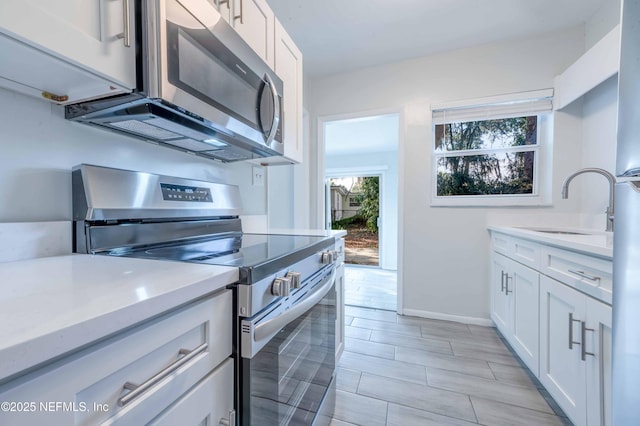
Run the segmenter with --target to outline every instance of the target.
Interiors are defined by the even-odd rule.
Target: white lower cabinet
[[[178,399],[182,407],[190,395],[201,395],[194,386],[199,383],[213,371],[216,393],[209,406],[203,408],[224,417],[233,409],[233,375],[228,374],[232,349],[232,299],[230,290],[225,290],[210,297],[174,311],[68,356],[54,363],[0,386],[0,399],[23,410],[0,413],[0,425],[42,424],[53,425],[141,424],[150,422]],[[223,410],[217,408],[220,403],[227,407]],[[31,404],[25,411],[25,403]],[[193,387],[194,393],[188,393]]]
[[[235,425],[233,419],[236,413],[229,407],[233,407],[233,394],[229,390],[229,383],[233,383],[233,375],[234,371],[232,359],[228,359],[224,363],[153,420],[148,424],[156,426],[165,425],[169,426],[178,425],[217,425],[222,424],[226,421],[230,425]]]
[[[338,257],[335,280],[336,302],[336,325],[335,334],[336,364],[339,359],[344,350],[345,340],[345,326],[344,319],[345,313],[344,308],[345,286],[344,242],[344,238],[341,238],[336,240],[335,248],[338,253]]]
[[[574,424],[592,426],[611,424],[611,352],[612,330],[611,286],[612,260],[583,251],[579,252],[500,232],[492,232],[491,315],[496,326],[514,350]]]
[[[539,273],[500,254],[493,253],[492,283],[493,287],[492,296],[492,317],[497,326],[516,352],[534,374],[537,375],[539,370],[539,326],[538,322],[539,304]]]
[[[610,425],[611,389],[611,307],[547,276],[541,276],[541,362],[540,381],[573,422],[580,425]]]

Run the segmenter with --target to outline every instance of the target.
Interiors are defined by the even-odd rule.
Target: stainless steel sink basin
[[[570,235],[593,235],[587,233],[570,231],[560,230],[552,230],[536,229],[532,229],[533,231],[538,232],[553,234]]]
[[[572,235],[576,236],[585,235],[593,235],[597,232],[582,231],[574,228],[564,228],[530,227],[523,227],[520,229],[536,232],[549,234],[562,235]]]

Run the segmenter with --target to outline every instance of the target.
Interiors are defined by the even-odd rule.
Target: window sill
[[[460,196],[436,197],[432,197],[430,205],[433,207],[544,207],[552,205],[551,201],[545,197],[537,195],[511,195],[489,196],[472,196],[458,195]]]

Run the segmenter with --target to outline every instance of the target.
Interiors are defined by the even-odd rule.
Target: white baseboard
[[[491,319],[472,317],[453,315],[434,312],[420,310],[410,309],[405,308],[403,311],[404,315],[412,316],[431,319],[451,321],[460,323],[493,327],[494,325]]]

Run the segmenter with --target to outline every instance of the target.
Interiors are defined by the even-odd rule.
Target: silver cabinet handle
[[[504,271],[501,271],[501,292],[505,292],[505,285],[504,281],[505,273]]]
[[[130,26],[131,22],[130,17],[130,0],[122,0],[123,4],[123,32],[116,37],[123,40],[124,46],[128,48],[131,47],[131,41]]]
[[[269,86],[272,94],[273,100],[273,106],[274,110],[273,115],[272,126],[267,137],[266,145],[270,145],[276,135],[280,119],[280,105],[277,90],[273,81],[269,74],[265,74],[265,81]]]
[[[228,414],[229,419],[223,418],[220,419],[219,424],[223,426],[235,426],[236,424],[236,411],[234,410],[230,410]]]
[[[129,403],[141,395],[153,386],[174,372],[179,368],[203,352],[207,350],[208,344],[204,343],[190,351],[181,348],[178,354],[183,356],[150,378],[140,385],[136,385],[130,382],[126,382],[123,386],[123,390],[127,390],[130,391],[117,400],[118,406],[123,406]]]
[[[569,350],[573,350],[573,344],[580,345],[580,342],[577,342],[573,340],[573,323],[576,322],[582,322],[579,320],[577,320],[573,318],[573,313],[569,313]]]
[[[240,24],[243,24],[243,0],[239,0],[240,2],[240,14],[236,16],[233,17],[234,22],[239,19],[240,20]],[[235,9],[234,12],[235,14]]]
[[[587,279],[591,281],[600,281],[602,277],[586,274],[584,271],[574,270],[569,269],[568,272],[572,273],[579,276],[579,277]]]
[[[581,353],[581,357],[582,361],[586,361],[586,355],[595,356],[595,353],[586,351],[586,331],[590,331],[595,333],[595,330],[591,328],[587,328],[586,326],[586,322],[582,320],[581,325],[581,336],[582,342]]]
[[[513,292],[512,290],[509,290],[509,280],[514,278],[508,275],[508,273],[505,273],[505,294],[507,295]]]

